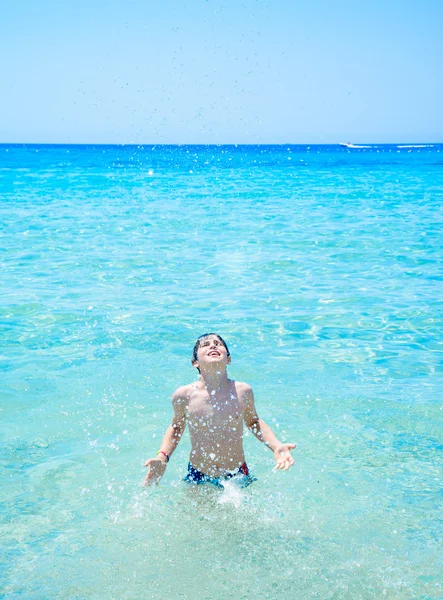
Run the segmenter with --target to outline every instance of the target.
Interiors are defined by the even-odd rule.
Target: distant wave
[[[371,146],[369,145],[359,145],[353,144],[349,142],[348,143],[342,142],[338,143],[341,147],[345,147],[351,149],[358,149],[371,148]]]
[[[432,144],[412,144],[408,145],[399,145],[396,147],[401,148],[421,148],[434,147],[434,145]]]

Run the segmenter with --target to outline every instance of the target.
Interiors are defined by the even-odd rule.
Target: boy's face
[[[217,363],[230,364],[231,360],[230,356],[228,356],[226,347],[216,335],[210,335],[201,339],[199,345],[197,352],[197,361],[193,362],[194,366],[198,367],[200,363],[208,364]]]

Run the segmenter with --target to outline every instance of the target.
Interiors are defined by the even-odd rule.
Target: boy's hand
[[[284,470],[288,470],[294,464],[294,460],[290,454],[290,450],[295,448],[295,444],[279,444],[274,451],[274,455],[276,462],[276,469]]]
[[[144,466],[149,468],[146,476],[144,481],[144,485],[158,484],[166,469],[166,461],[158,456],[146,461]]]

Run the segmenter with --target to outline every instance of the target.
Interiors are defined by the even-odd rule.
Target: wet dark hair
[[[228,358],[230,355],[230,353],[227,345],[223,338],[218,334],[213,332],[209,332],[211,333],[206,333],[200,336],[199,337],[196,342],[193,349],[193,353],[192,362],[197,361],[198,359],[198,355],[197,355],[201,340],[209,336],[213,335],[217,337],[226,349]],[[200,369],[197,370],[200,372]]]

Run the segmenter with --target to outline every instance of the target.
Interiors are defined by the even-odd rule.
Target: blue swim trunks
[[[223,489],[223,482],[232,479],[242,488],[249,486],[252,483],[258,479],[250,475],[248,467],[245,462],[239,469],[227,473],[219,478],[211,477],[195,469],[189,462],[187,475],[184,477],[184,481],[190,484],[199,485],[208,483]]]

